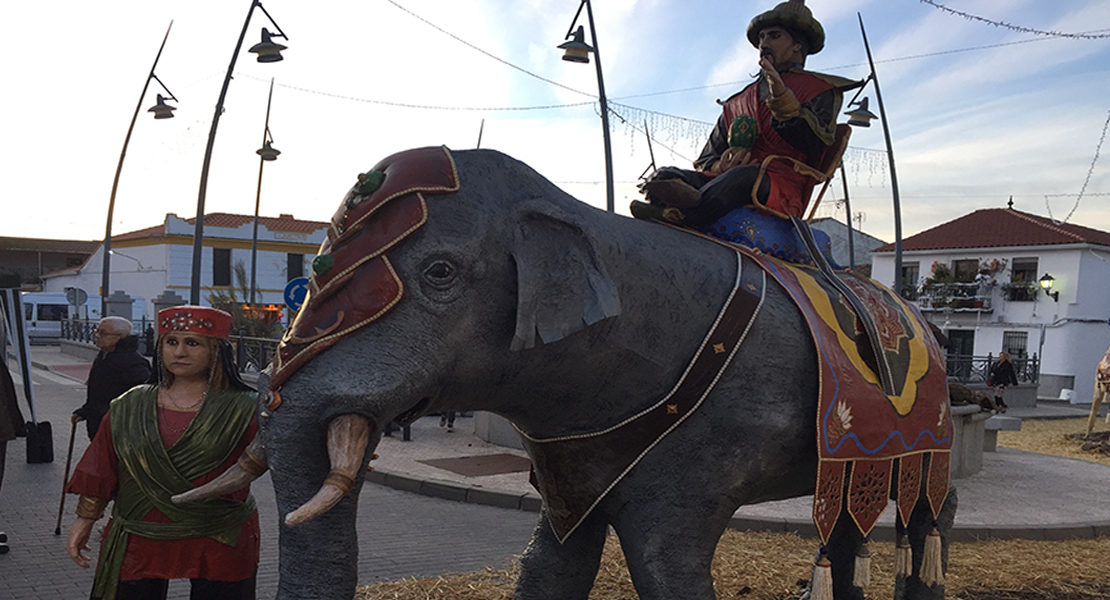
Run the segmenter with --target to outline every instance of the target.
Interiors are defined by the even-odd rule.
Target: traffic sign
[[[67,287],[65,290],[67,300],[71,305],[78,306],[82,305],[87,301],[88,295],[83,289],[72,287]]]
[[[298,311],[304,301],[308,291],[308,287],[309,279],[305,277],[301,277],[290,280],[287,284],[284,290],[284,298],[286,306],[293,312]]]

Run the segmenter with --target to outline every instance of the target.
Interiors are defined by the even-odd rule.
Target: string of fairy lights
[[[629,141],[631,154],[635,155],[639,140],[643,139],[670,152],[677,157],[692,163],[693,158],[675,147],[682,146],[696,152],[715,123],[688,118],[631,105],[618,101],[717,88],[734,88],[748,82],[738,81],[631,95],[608,99],[609,113],[619,124]],[[569,109],[591,105],[599,115],[600,107],[597,96],[542,76],[491,53],[450,32],[393,0],[386,1],[394,7],[440,33],[487,57],[537,80],[587,98],[581,102],[519,106],[459,106],[409,103],[359,97],[323,91],[282,83],[276,85],[290,90],[348,101],[421,110],[493,112],[518,112]],[[877,63],[894,62],[1043,41],[1055,38],[1094,40],[1110,38],[1110,34],[1099,31],[1072,33],[1031,28],[991,19],[953,9],[933,0],[919,0],[951,15],[1021,33],[1037,35],[1036,38],[878,60]],[[856,186],[885,187],[889,178],[886,151],[849,146],[843,158],[846,170]],[[1098,193],[1087,194],[1086,189],[1092,177],[1110,121],[1109,113],[1086,178],[1071,210],[1061,222],[1066,223],[1073,215],[1084,197],[1110,195]],[[1074,194],[1053,194],[1044,196],[1052,219],[1049,196],[1074,196]],[[863,65],[843,65],[829,70],[845,69]],[[238,78],[258,79],[247,74],[237,73]],[[833,193],[835,207],[844,201],[836,200]]]

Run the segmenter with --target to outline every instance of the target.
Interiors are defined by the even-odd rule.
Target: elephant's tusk
[[[246,487],[265,472],[268,468],[265,446],[261,435],[257,435],[239,458],[236,464],[210,482],[194,489],[171,497],[173,503],[178,504],[199,501],[207,498],[224,495]]]
[[[327,442],[331,470],[320,489],[313,498],[297,509],[286,516],[285,523],[291,527],[312,519],[328,511],[350,492],[361,469],[372,426],[369,420],[361,416],[348,414],[336,418],[329,424]]]

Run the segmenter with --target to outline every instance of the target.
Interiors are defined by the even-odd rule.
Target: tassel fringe
[[[869,586],[871,581],[871,576],[870,572],[871,564],[871,554],[869,550],[868,542],[864,540],[855,558],[853,582],[853,587],[865,588]]]
[[[810,600],[833,600],[833,589],[831,569],[831,564],[827,558],[823,550],[815,563],[811,580]]]
[[[934,527],[926,537],[920,572],[920,578],[923,584],[930,586],[944,584],[945,579],[942,566],[941,553],[941,541],[939,531]]]
[[[912,551],[906,534],[902,533],[898,537],[895,550],[895,566],[894,571],[895,577],[909,577],[912,573]]]

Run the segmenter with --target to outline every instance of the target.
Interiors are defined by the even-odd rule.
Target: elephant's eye
[[[428,282],[437,286],[444,286],[451,283],[455,279],[457,271],[453,265],[445,261],[435,261],[424,271],[424,275]]]

